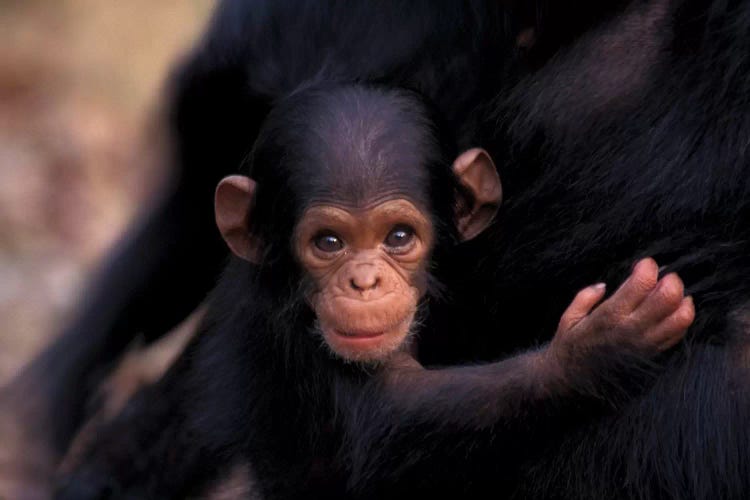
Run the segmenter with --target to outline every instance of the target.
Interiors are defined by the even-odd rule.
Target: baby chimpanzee
[[[200,491],[235,464],[251,464],[255,493],[265,498],[345,498],[428,492],[477,494],[479,486],[513,479],[513,466],[541,451],[548,437],[561,434],[598,406],[602,411],[649,380],[653,358],[679,341],[694,318],[693,305],[675,274],[659,279],[656,263],[649,258],[637,264],[628,280],[605,302],[603,285],[583,289],[564,313],[551,344],[489,365],[426,369],[408,355],[433,332],[420,330],[420,319],[434,307],[451,307],[440,288],[440,274],[455,243],[475,237],[491,223],[501,200],[501,185],[493,162],[481,148],[456,154],[429,109],[415,93],[367,86],[330,84],[303,89],[277,103],[269,115],[250,156],[250,175],[225,178],[216,190],[216,223],[237,257],[224,274],[212,298],[203,330],[162,382],[138,394],[120,417],[109,425],[70,476],[60,498],[98,497],[105,491],[116,497],[170,498]],[[455,336],[484,333],[454,331]]]

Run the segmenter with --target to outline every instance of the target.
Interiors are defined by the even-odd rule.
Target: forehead
[[[301,164],[294,182],[299,192],[304,193],[309,205],[324,204],[345,205],[353,208],[368,206],[386,199],[402,198],[410,200],[424,209],[428,207],[430,176],[429,168],[437,159],[433,128],[417,103],[397,94],[359,91],[338,91],[319,99],[310,108],[309,114],[298,124],[299,150],[294,153],[295,160]]]

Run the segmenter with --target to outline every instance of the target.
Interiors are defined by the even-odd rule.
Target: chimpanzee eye
[[[320,250],[324,252],[331,253],[340,251],[344,246],[343,242],[339,237],[332,233],[324,233],[320,234],[314,238],[314,243],[316,247]]]
[[[395,248],[402,248],[410,244],[414,237],[415,233],[414,229],[406,225],[398,225],[392,229],[386,238],[385,243],[388,247]]]

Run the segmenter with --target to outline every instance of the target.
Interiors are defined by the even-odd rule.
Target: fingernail
[[[663,287],[666,280],[668,278],[673,275],[678,278],[679,278],[676,273],[672,272],[669,273],[659,278],[657,284],[656,288],[659,289]]]
[[[633,272],[638,265],[646,261],[647,260],[652,260],[657,266],[658,268],[658,264],[656,261],[653,257],[643,257],[635,262],[631,267],[631,273]]]
[[[606,283],[602,283],[604,282],[593,285],[592,288],[598,290],[606,289]]]

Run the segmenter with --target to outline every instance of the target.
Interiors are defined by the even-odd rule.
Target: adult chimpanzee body
[[[473,331],[483,328],[488,317],[504,325],[542,326],[551,323],[556,306],[551,303],[548,316],[531,306],[541,287],[554,298],[567,297],[571,288],[620,264],[625,267],[636,254],[649,253],[683,277],[700,313],[684,349],[670,357],[668,368],[654,388],[616,414],[553,441],[544,457],[529,464],[525,478],[515,490],[520,498],[746,498],[750,491],[750,388],[748,384],[748,316],[750,309],[750,162],[746,153],[750,130],[750,61],[748,57],[750,2],[679,0],[635,2],[621,15],[591,32],[498,98],[486,127],[486,143],[499,164],[507,199],[494,238],[477,252],[492,248],[494,258],[482,260],[470,273],[481,278],[489,313],[468,328]],[[532,339],[520,338],[501,348],[527,344]],[[485,337],[497,346],[510,338]]]
[[[434,2],[404,3],[420,11],[418,26],[436,26],[435,45],[411,43],[421,31],[406,27],[415,38],[389,37],[375,31],[356,30],[354,41],[332,36],[331,53],[353,54],[355,46],[386,58],[399,43],[404,51],[364,77],[416,84],[449,112],[458,109],[429,75],[444,83],[489,67],[511,77],[485,80],[498,98],[478,129],[504,177],[507,203],[496,225],[497,236],[478,239],[461,262],[475,263],[463,270],[484,294],[478,298],[457,281],[450,281],[456,306],[472,313],[459,315],[474,335],[464,343],[452,337],[420,356],[438,362],[491,358],[540,340],[526,336],[532,331],[548,332],[574,289],[630,265],[635,257],[652,253],[681,273],[700,310],[688,347],[670,356],[667,371],[651,391],[618,414],[551,441],[544,457],[524,464],[527,474],[508,485],[511,493],[542,498],[743,498],[750,489],[746,358],[750,288],[747,140],[748,132],[748,23],[750,3],[745,0],[635,0],[628,2],[593,2],[578,10],[563,2],[539,2],[536,6],[562,9],[545,18],[549,29],[538,32],[537,55],[526,68],[507,64],[502,49],[496,66],[477,65],[475,43],[448,43],[455,28],[470,40],[462,26],[476,26],[479,40],[487,25],[471,22],[464,9],[454,11],[455,22],[436,23],[423,16],[445,16]],[[53,379],[70,388],[91,373],[96,362],[113,354],[101,345],[110,338],[127,339],[128,323],[154,332],[185,312],[207,287],[214,273],[208,264],[181,278],[204,238],[211,185],[240,158],[246,141],[244,119],[251,130],[259,121],[246,111],[256,103],[243,81],[263,82],[260,59],[248,46],[265,43],[263,53],[275,54],[278,38],[250,25],[238,11],[220,29],[208,37],[188,70],[174,107],[182,166],[186,167],[178,188],[125,254],[149,247],[139,272],[117,264],[101,286],[104,300],[91,306],[80,324],[38,366],[52,366]],[[458,54],[456,71],[418,71],[436,60],[426,54]],[[147,290],[147,283],[157,283],[142,302],[112,293]],[[221,261],[218,243],[202,253],[201,263]],[[394,26],[406,26],[410,11],[393,14]],[[510,23],[512,40],[527,25]],[[70,430],[70,419],[61,418],[63,441]],[[168,255],[173,257],[161,275],[155,271]],[[224,7],[240,9],[251,3],[237,1]],[[494,32],[500,42],[508,32],[503,27]],[[70,408],[80,408],[80,394],[73,391],[75,404]],[[450,89],[463,96],[466,89],[458,84]],[[147,317],[165,319],[163,324],[149,323]],[[596,8],[612,13],[604,21]],[[378,12],[390,13],[389,6],[377,5]],[[172,242],[186,241],[172,253]],[[171,296],[172,284],[183,293]],[[128,286],[107,286],[120,280]],[[167,304],[152,297],[169,297]]]
[[[682,338],[694,315],[678,276],[669,275],[657,283],[658,267],[650,258],[638,264],[627,282],[595,310],[605,291],[603,286],[584,288],[565,312],[551,344],[484,366],[424,370],[406,352],[428,340],[432,332],[420,330],[420,316],[431,317],[430,308],[451,308],[437,294],[441,268],[457,239],[471,240],[490,224],[502,194],[495,166],[484,151],[473,148],[453,158],[451,144],[414,93],[361,86],[326,85],[302,90],[274,106],[250,155],[250,177],[232,176],[220,182],[216,195],[217,223],[234,254],[257,265],[234,263],[224,274],[216,295],[209,302],[208,326],[163,383],[139,396],[101,435],[69,479],[65,498],[97,497],[105,491],[142,498],[172,498],[195,492],[220,471],[236,463],[250,463],[262,498],[376,498],[395,493],[497,494],[476,486],[506,480],[522,457],[534,456],[548,433],[555,435],[579,424],[582,407],[594,414],[618,402],[654,374],[650,360]],[[416,447],[389,447],[385,460],[375,460],[381,431],[387,443],[420,437]],[[466,336],[458,321],[441,327],[451,335]]]

